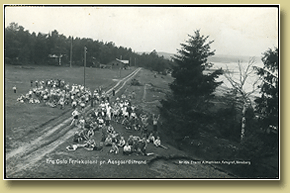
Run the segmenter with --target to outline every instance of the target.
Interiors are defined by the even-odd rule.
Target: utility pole
[[[84,89],[85,87],[85,75],[86,61],[86,55],[87,49],[88,48],[84,47]]]
[[[70,52],[70,67],[72,67],[72,41],[73,37],[71,37],[71,41]]]

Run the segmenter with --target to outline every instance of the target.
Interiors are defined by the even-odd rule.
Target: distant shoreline
[[[254,57],[256,63],[262,63],[261,59],[262,58],[258,56],[254,56],[232,55],[224,55],[218,54],[213,56],[212,56],[208,58],[209,63],[210,62],[227,63],[235,63],[239,61],[246,62],[248,62],[250,58],[252,58]],[[163,52],[158,52],[156,53],[160,56],[162,56],[166,59],[171,60],[174,55],[173,53]],[[140,55],[144,53],[146,54],[150,54],[150,52],[137,52],[137,54],[141,54]]]

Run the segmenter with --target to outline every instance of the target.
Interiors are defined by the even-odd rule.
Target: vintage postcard
[[[4,5],[4,95],[4,180],[27,179],[142,179],[192,180],[201,179],[233,180],[238,179],[263,179],[280,180],[280,136],[279,49],[280,9],[279,5],[201,5],[89,5]]]

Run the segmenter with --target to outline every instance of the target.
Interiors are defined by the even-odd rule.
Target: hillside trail
[[[149,84],[145,84],[144,87],[142,101],[143,103],[150,104],[158,103],[161,101],[157,100],[151,101],[146,101],[147,89],[148,86],[152,86]]]

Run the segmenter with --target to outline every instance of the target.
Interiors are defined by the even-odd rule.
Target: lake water
[[[223,63],[215,62],[212,68],[212,69],[216,69],[221,68],[224,70],[228,69],[231,73],[232,79],[239,83],[240,81],[240,73],[238,63]],[[254,89],[257,89],[257,86],[260,84],[256,84],[254,88],[253,87],[254,82],[260,77],[257,75],[255,69],[253,72],[249,74],[243,88],[246,92],[250,92]],[[231,84],[230,83],[224,75],[222,75],[216,80],[219,81],[223,81],[223,84],[216,90],[226,90],[232,88]],[[248,63],[244,62],[245,63],[241,63],[242,68],[242,72],[244,72],[246,69],[248,65]],[[252,96],[253,97],[261,95],[259,93],[260,90],[259,89],[253,93]],[[263,67],[263,63],[261,62],[257,63],[254,63],[253,66],[262,67]]]

